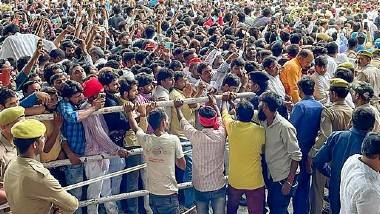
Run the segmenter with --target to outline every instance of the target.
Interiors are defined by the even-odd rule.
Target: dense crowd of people
[[[283,1],[193,0],[66,0],[2,0],[0,4],[1,29],[0,48],[0,204],[10,204],[1,213],[80,213],[176,214],[195,207],[198,214],[238,213],[239,205],[247,206],[248,213],[292,213],[373,214],[380,213],[380,10],[378,0],[328,0],[324,1],[290,0]],[[99,198],[147,189],[150,195],[78,208],[79,201]],[[145,168],[67,191],[63,187],[139,165],[147,163]],[[83,163],[80,157],[109,153],[118,157]],[[46,169],[43,164],[68,158],[72,165]],[[124,111],[93,115],[100,108],[122,106]],[[53,119],[39,121],[28,117],[43,114],[54,114]],[[183,100],[208,96],[209,101],[187,104]],[[192,182],[193,187],[179,191],[178,183]],[[237,98],[239,92],[255,92],[251,98]],[[161,101],[175,101],[172,107],[157,107]],[[130,154],[136,149],[142,149],[142,154]],[[214,95],[222,95],[222,99],[216,99]]]

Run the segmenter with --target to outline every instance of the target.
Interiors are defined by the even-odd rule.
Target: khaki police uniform
[[[5,172],[4,179],[4,187],[9,205],[13,214],[50,214],[53,209],[58,208],[62,213],[66,214],[73,213],[77,210],[79,203],[77,199],[62,188],[60,184],[40,162],[34,159],[20,156],[10,162]],[[38,138],[44,135],[46,131],[46,128],[43,123],[33,119],[21,120],[12,126],[11,132],[17,147],[17,139],[33,139]]]
[[[320,130],[315,144],[310,151],[309,156],[314,157],[325,142],[332,132],[336,131],[340,131],[349,129],[352,116],[353,110],[344,100],[335,102],[330,106],[324,108],[321,115]],[[318,214],[322,213],[323,205],[324,187],[327,182],[327,177],[323,176],[321,173],[314,169],[312,177],[312,187],[310,192],[311,212],[313,214]],[[341,79],[332,79],[330,85],[337,87],[348,87],[348,83]]]

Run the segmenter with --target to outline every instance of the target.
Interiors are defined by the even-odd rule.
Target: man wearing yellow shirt
[[[252,104],[245,100],[238,103],[236,109],[236,116],[237,120],[233,120],[227,109],[227,101],[231,99],[231,95],[228,94],[223,95],[222,110],[222,119],[227,132],[229,143],[229,168],[227,213],[236,213],[239,206],[239,202],[243,193],[247,197],[248,213],[263,213],[265,197],[264,181],[262,172],[261,159],[262,150],[265,143],[265,133],[263,128],[251,122],[254,112],[254,108]]]
[[[280,79],[284,86],[286,94],[290,96],[291,96],[293,103],[295,103],[299,101],[300,100],[298,88],[297,84],[300,79],[301,79],[302,73],[302,69],[307,69],[311,67],[311,64],[313,60],[314,59],[313,54],[310,50],[304,49],[298,53],[297,57],[285,63],[283,71],[280,74]]]
[[[169,95],[171,100],[182,100],[191,97],[193,91],[186,78],[183,72],[176,72],[174,75],[174,87]],[[170,133],[178,136],[182,144],[189,141],[184,134],[180,126],[180,123],[177,117],[177,113],[176,109],[172,106],[171,111]],[[185,156],[186,164],[186,168],[184,173],[177,173],[178,178],[180,182],[188,182],[192,181],[192,152],[188,152]],[[195,122],[195,112],[197,108],[198,104],[191,104],[187,105],[183,105],[182,111],[186,119],[190,124],[194,126]],[[184,192],[185,204],[184,204],[186,208],[192,208],[194,201],[193,189],[185,189]],[[188,151],[193,148],[190,146],[183,146],[183,151]]]

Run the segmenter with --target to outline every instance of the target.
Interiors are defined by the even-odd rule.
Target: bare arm
[[[186,168],[186,162],[184,157],[177,159],[176,160],[176,166],[182,170],[185,170]]]

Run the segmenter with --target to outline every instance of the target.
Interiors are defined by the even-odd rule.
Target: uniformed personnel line
[[[112,107],[108,107],[102,108],[98,110],[91,114],[105,114],[119,112],[123,112],[124,110],[123,106],[114,106]],[[188,104],[203,103],[207,102],[210,99],[207,97],[199,97],[197,98],[187,98],[183,100],[184,104]],[[44,120],[53,120],[53,114],[43,114],[39,115],[35,115],[27,117],[27,118],[31,119],[35,119],[43,121]],[[174,105],[174,101],[172,100],[168,100],[170,101],[156,101],[157,107],[173,107]],[[248,98],[252,97],[256,94],[252,92],[245,92],[241,93],[237,93],[236,96],[238,98]],[[222,99],[222,95],[215,95],[216,100],[220,100]]]

